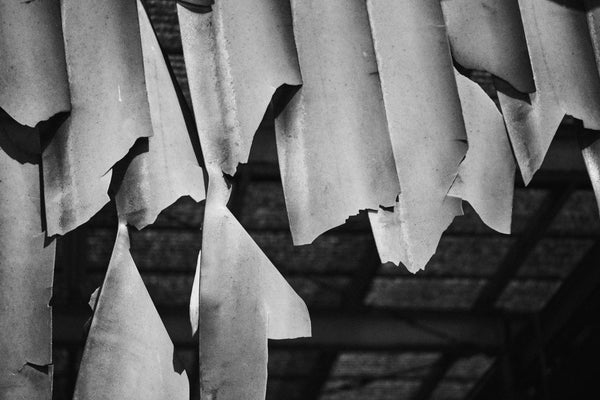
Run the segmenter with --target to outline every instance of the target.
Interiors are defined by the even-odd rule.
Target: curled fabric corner
[[[42,230],[39,157],[39,132],[35,129],[22,127],[4,115],[0,119],[0,333],[0,399],[50,400],[52,396],[52,318],[49,304],[52,294],[55,247],[55,241],[46,243],[46,236]],[[23,140],[36,149],[36,164],[29,162],[30,154],[23,154],[23,149],[11,145]]]
[[[453,56],[460,65],[468,69],[485,70],[499,77],[508,82],[517,90],[524,93],[530,93],[535,91],[535,86],[519,9],[518,0],[442,0],[441,3]]]
[[[598,207],[600,211],[600,132],[593,132],[587,131],[578,133],[578,139],[584,161],[595,195]]]
[[[247,162],[253,137],[277,88],[283,85],[301,85],[301,81],[290,24],[289,1],[269,0],[216,0],[211,13],[196,13],[179,4],[177,5],[183,47],[194,111],[205,154],[205,164],[217,164],[225,174],[234,175],[238,164]]]
[[[84,351],[74,393],[74,400],[84,400],[88,399],[101,400],[125,399],[134,400],[189,400],[189,383],[185,371],[179,372],[174,360],[174,347],[145,287],[129,251],[130,247],[126,224],[120,223],[115,245],[104,281],[99,294]]]
[[[501,233],[509,234],[511,225],[515,175],[516,165],[502,116],[491,99],[487,95],[479,85],[455,71],[457,84],[469,145],[465,158],[459,167],[457,176],[448,195],[464,199],[470,203],[486,225]]]
[[[142,4],[137,0],[145,78],[153,132],[153,136],[148,139],[148,149],[134,156],[128,166],[116,196],[116,203],[120,218],[139,229],[153,223],[161,211],[173,203],[180,197],[187,195],[199,202],[205,198],[203,173],[195,154],[174,85],[154,31]],[[140,147],[146,143],[137,142],[135,146]]]
[[[75,228],[89,219],[109,201],[107,192],[110,183],[113,164],[125,156],[138,137],[152,136],[152,129],[144,77],[144,69],[136,4],[136,0],[110,0],[101,2],[90,0],[66,0],[61,2],[64,39],[72,107],[71,115],[60,127],[43,152],[46,214],[49,235],[63,234]]]
[[[222,202],[223,193],[215,193],[215,183],[210,183],[204,221],[201,261],[199,300],[200,376],[201,398],[228,400],[246,399],[251,400],[264,400],[266,392],[267,372],[267,339],[283,339],[310,336],[311,332],[309,314],[306,306]]]
[[[0,64],[0,107],[19,123],[32,127],[58,113],[70,110],[70,100],[62,32],[59,0],[16,1],[10,0],[1,0],[0,5],[0,53],[2,57]]]
[[[409,270],[414,272],[424,267],[434,253],[443,232],[457,215],[462,215],[461,199],[447,196],[467,149],[465,127],[441,7],[438,0],[410,0],[399,2],[392,0],[368,0],[367,4],[377,59],[389,132],[401,190],[398,200],[393,212],[383,210],[370,214],[371,225],[382,261],[402,262]]]
[[[500,103],[515,155],[525,183],[528,184],[541,165],[556,131],[564,115],[568,114],[583,121],[585,127],[591,129],[600,129],[600,80],[596,63],[585,10],[578,7],[572,7],[550,0],[519,0],[519,4],[537,92],[528,96],[520,95],[501,85],[497,87]]]
[[[303,85],[277,117],[275,123],[277,147],[285,198],[293,241],[297,245],[310,243],[322,233],[344,223],[349,216],[357,214],[361,209],[376,209],[380,206],[392,206],[400,190],[388,133],[377,65],[370,33],[367,11],[363,0],[320,0],[312,1],[292,0],[293,25]]]

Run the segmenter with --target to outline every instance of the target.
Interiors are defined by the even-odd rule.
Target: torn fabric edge
[[[63,234],[86,222],[109,201],[107,191],[110,183],[114,164],[126,155],[137,138],[151,136],[152,129],[144,77],[144,69],[136,4],[135,0],[110,0],[101,2],[90,0],[66,0],[61,2],[64,41],[72,106],[70,117],[61,125],[43,152],[46,217],[49,235]]]
[[[144,65],[145,78],[153,130],[153,136],[145,143],[138,141],[132,150],[135,155],[128,165],[115,199],[119,216],[130,224],[140,229],[154,222],[161,211],[183,196],[189,196],[197,202],[205,198],[203,171],[196,158],[176,91],[158,41],[143,5],[138,1],[138,9]]]
[[[247,162],[254,135],[276,90],[283,85],[301,85],[301,81],[290,24],[289,5],[288,1],[268,0],[217,0],[209,13],[196,13],[180,5],[177,6],[185,60],[198,130],[205,153],[205,164],[216,164],[225,174],[234,175],[238,164]]]
[[[62,31],[59,1],[53,0],[21,1],[1,0],[0,5],[0,53],[2,57],[0,64],[0,107],[19,123],[34,128],[39,122],[47,120],[57,113],[69,111],[71,107]]]
[[[400,190],[386,120],[378,71],[369,26],[367,11],[364,0],[325,0],[309,2],[294,0],[292,4],[293,27],[303,84],[275,119],[275,126],[278,156],[284,193],[292,238],[295,245],[309,244],[326,231],[343,224],[348,218],[361,210],[393,205]],[[327,32],[327,40],[323,40],[323,32]]]
[[[501,233],[509,234],[511,226],[516,164],[502,116],[491,99],[487,95],[480,86],[455,70],[457,84],[469,147],[465,158],[459,167],[457,176],[450,190],[448,195],[460,198],[470,203],[486,225]]]
[[[438,0],[408,0],[399,3],[393,0],[368,0],[367,4],[385,107],[388,127],[401,190],[393,212],[382,210],[369,213],[372,229],[382,262],[403,263],[409,271],[414,272],[423,269],[435,251],[442,234],[456,216],[462,214],[461,200],[447,195],[467,150],[467,138],[442,11]]]
[[[52,317],[50,303],[52,292],[55,250],[55,241],[48,241],[42,229],[40,182],[40,139],[38,130],[20,125],[3,113],[0,117],[0,333],[0,399],[49,400],[52,396]]]
[[[267,372],[267,339],[283,339],[310,336],[311,332],[309,315],[306,306],[226,207],[223,201],[229,191],[222,183],[210,181],[204,223],[199,283],[200,287],[199,294],[200,385],[202,398],[263,400],[266,394]]]
[[[83,355],[75,389],[74,400],[99,399],[162,400],[166,399],[181,400],[189,400],[189,385],[187,374],[175,364],[174,347],[136,267],[130,253],[129,239],[126,225],[120,221],[117,237],[105,279],[97,299],[95,310]]]
[[[453,56],[461,66],[468,69],[483,70],[501,78],[509,83],[516,89],[524,93],[530,93],[535,91],[535,85],[518,4],[518,0],[441,0],[442,9]]]
[[[566,113],[583,121],[585,127],[591,129],[600,129],[600,80],[585,10],[568,7],[549,0],[519,0],[519,4],[536,87],[536,92],[528,96],[516,93],[500,81],[497,87],[501,107],[518,164],[525,184],[530,182],[534,174],[540,167],[556,131]]]

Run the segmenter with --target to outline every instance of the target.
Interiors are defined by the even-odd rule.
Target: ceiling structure
[[[472,209],[465,205],[465,215],[457,218],[442,238],[437,251],[425,270],[415,275],[390,264],[381,265],[365,213],[350,218],[346,224],[323,235],[309,246],[292,247],[277,160],[272,113],[267,112],[253,144],[249,165],[240,167],[229,208],[310,308],[314,334],[312,340],[270,341],[268,399],[304,400],[323,399],[396,399],[421,400],[555,398],[586,388],[600,368],[594,364],[594,355],[600,355],[599,325],[595,318],[600,307],[600,218],[576,140],[579,122],[565,118],[541,170],[526,189],[520,182],[515,193],[512,236],[501,235],[486,227]],[[203,206],[184,198],[162,213],[155,225],[131,234],[132,255],[190,376],[197,376],[196,338],[192,338],[187,308],[202,234]],[[55,399],[70,399],[85,336],[85,323],[91,313],[87,305],[90,294],[102,283],[116,234],[115,211],[107,207],[90,222],[59,239],[53,303],[54,319]],[[147,2],[151,19],[189,105],[189,99],[174,0],[152,0]],[[495,99],[490,75],[476,71],[461,71],[470,75]],[[198,397],[198,388],[192,388],[192,395]]]

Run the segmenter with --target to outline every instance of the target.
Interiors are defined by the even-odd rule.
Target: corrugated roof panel
[[[448,276],[455,276],[489,277],[494,273],[511,246],[517,240],[511,237],[498,235],[493,237],[467,236],[453,236],[446,233],[442,238],[434,255],[424,271],[419,272],[417,276],[432,278],[439,275]],[[410,272],[389,263],[381,267],[380,274],[391,275],[405,275]]]
[[[464,399],[474,385],[476,381],[467,382],[445,381],[441,381],[432,394],[429,400],[459,400]]]
[[[561,285],[561,280],[555,280],[543,281],[535,280],[512,280],[496,302],[496,306],[506,311],[521,312],[536,312],[541,311]]]
[[[364,380],[357,379],[353,380],[347,379],[344,380],[338,379],[328,381],[319,398],[321,400],[360,400],[369,399],[388,400],[407,399],[415,393],[419,386],[419,381],[389,380]]]
[[[309,276],[288,277],[287,280],[289,283],[310,308],[334,308],[340,306],[345,288],[349,285],[350,279],[342,277],[321,277],[313,275]]]
[[[482,354],[478,354],[470,357],[464,357],[460,358],[450,367],[445,376],[446,381],[454,379],[461,380],[477,380],[489,369],[495,358]]]
[[[365,254],[373,243],[368,233],[327,233],[321,236],[310,246],[293,246],[290,232],[279,232],[259,231],[250,233],[257,243],[265,253],[274,263],[282,273],[287,274],[350,274],[361,268],[367,268],[362,263],[365,259]]]
[[[346,352],[340,354],[336,362],[332,371],[332,377],[342,378],[353,377],[363,377],[412,378],[416,379],[426,377],[431,368],[441,355],[437,353],[405,352],[400,353],[364,352]]]
[[[593,245],[594,241],[590,239],[548,238],[543,238],[535,247],[517,273],[517,277],[540,278],[564,278],[569,275],[588,249]]]
[[[593,192],[586,190],[581,190],[573,193],[569,199],[557,215],[548,230],[551,233],[565,235],[600,235],[600,219],[598,216],[598,211]]]
[[[300,376],[308,376],[312,370],[319,354],[318,351],[306,349],[300,350],[291,350],[269,349],[268,366],[269,376],[269,380],[277,380],[277,377],[283,377],[291,375],[295,377]]]
[[[378,307],[433,309],[467,309],[472,306],[485,282],[484,280],[466,279],[421,279],[417,276],[416,278],[376,278],[373,283],[372,288],[367,298],[367,304]]]

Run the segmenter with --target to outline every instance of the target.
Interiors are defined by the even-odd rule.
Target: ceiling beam
[[[451,350],[470,354],[480,352],[495,353],[503,344],[503,318],[499,316],[475,316],[470,313],[456,313],[423,312],[399,315],[387,312],[368,311],[360,312],[331,312],[312,313],[313,338],[270,341],[270,347],[281,349],[316,349],[328,351],[441,351]],[[56,345],[63,346],[83,343],[86,335],[84,326],[91,315],[91,311],[86,312],[54,307],[53,336]],[[192,338],[187,308],[182,307],[175,309],[158,309],[163,321],[175,345],[194,347],[197,341]],[[515,319],[514,324],[521,324],[520,319]]]

